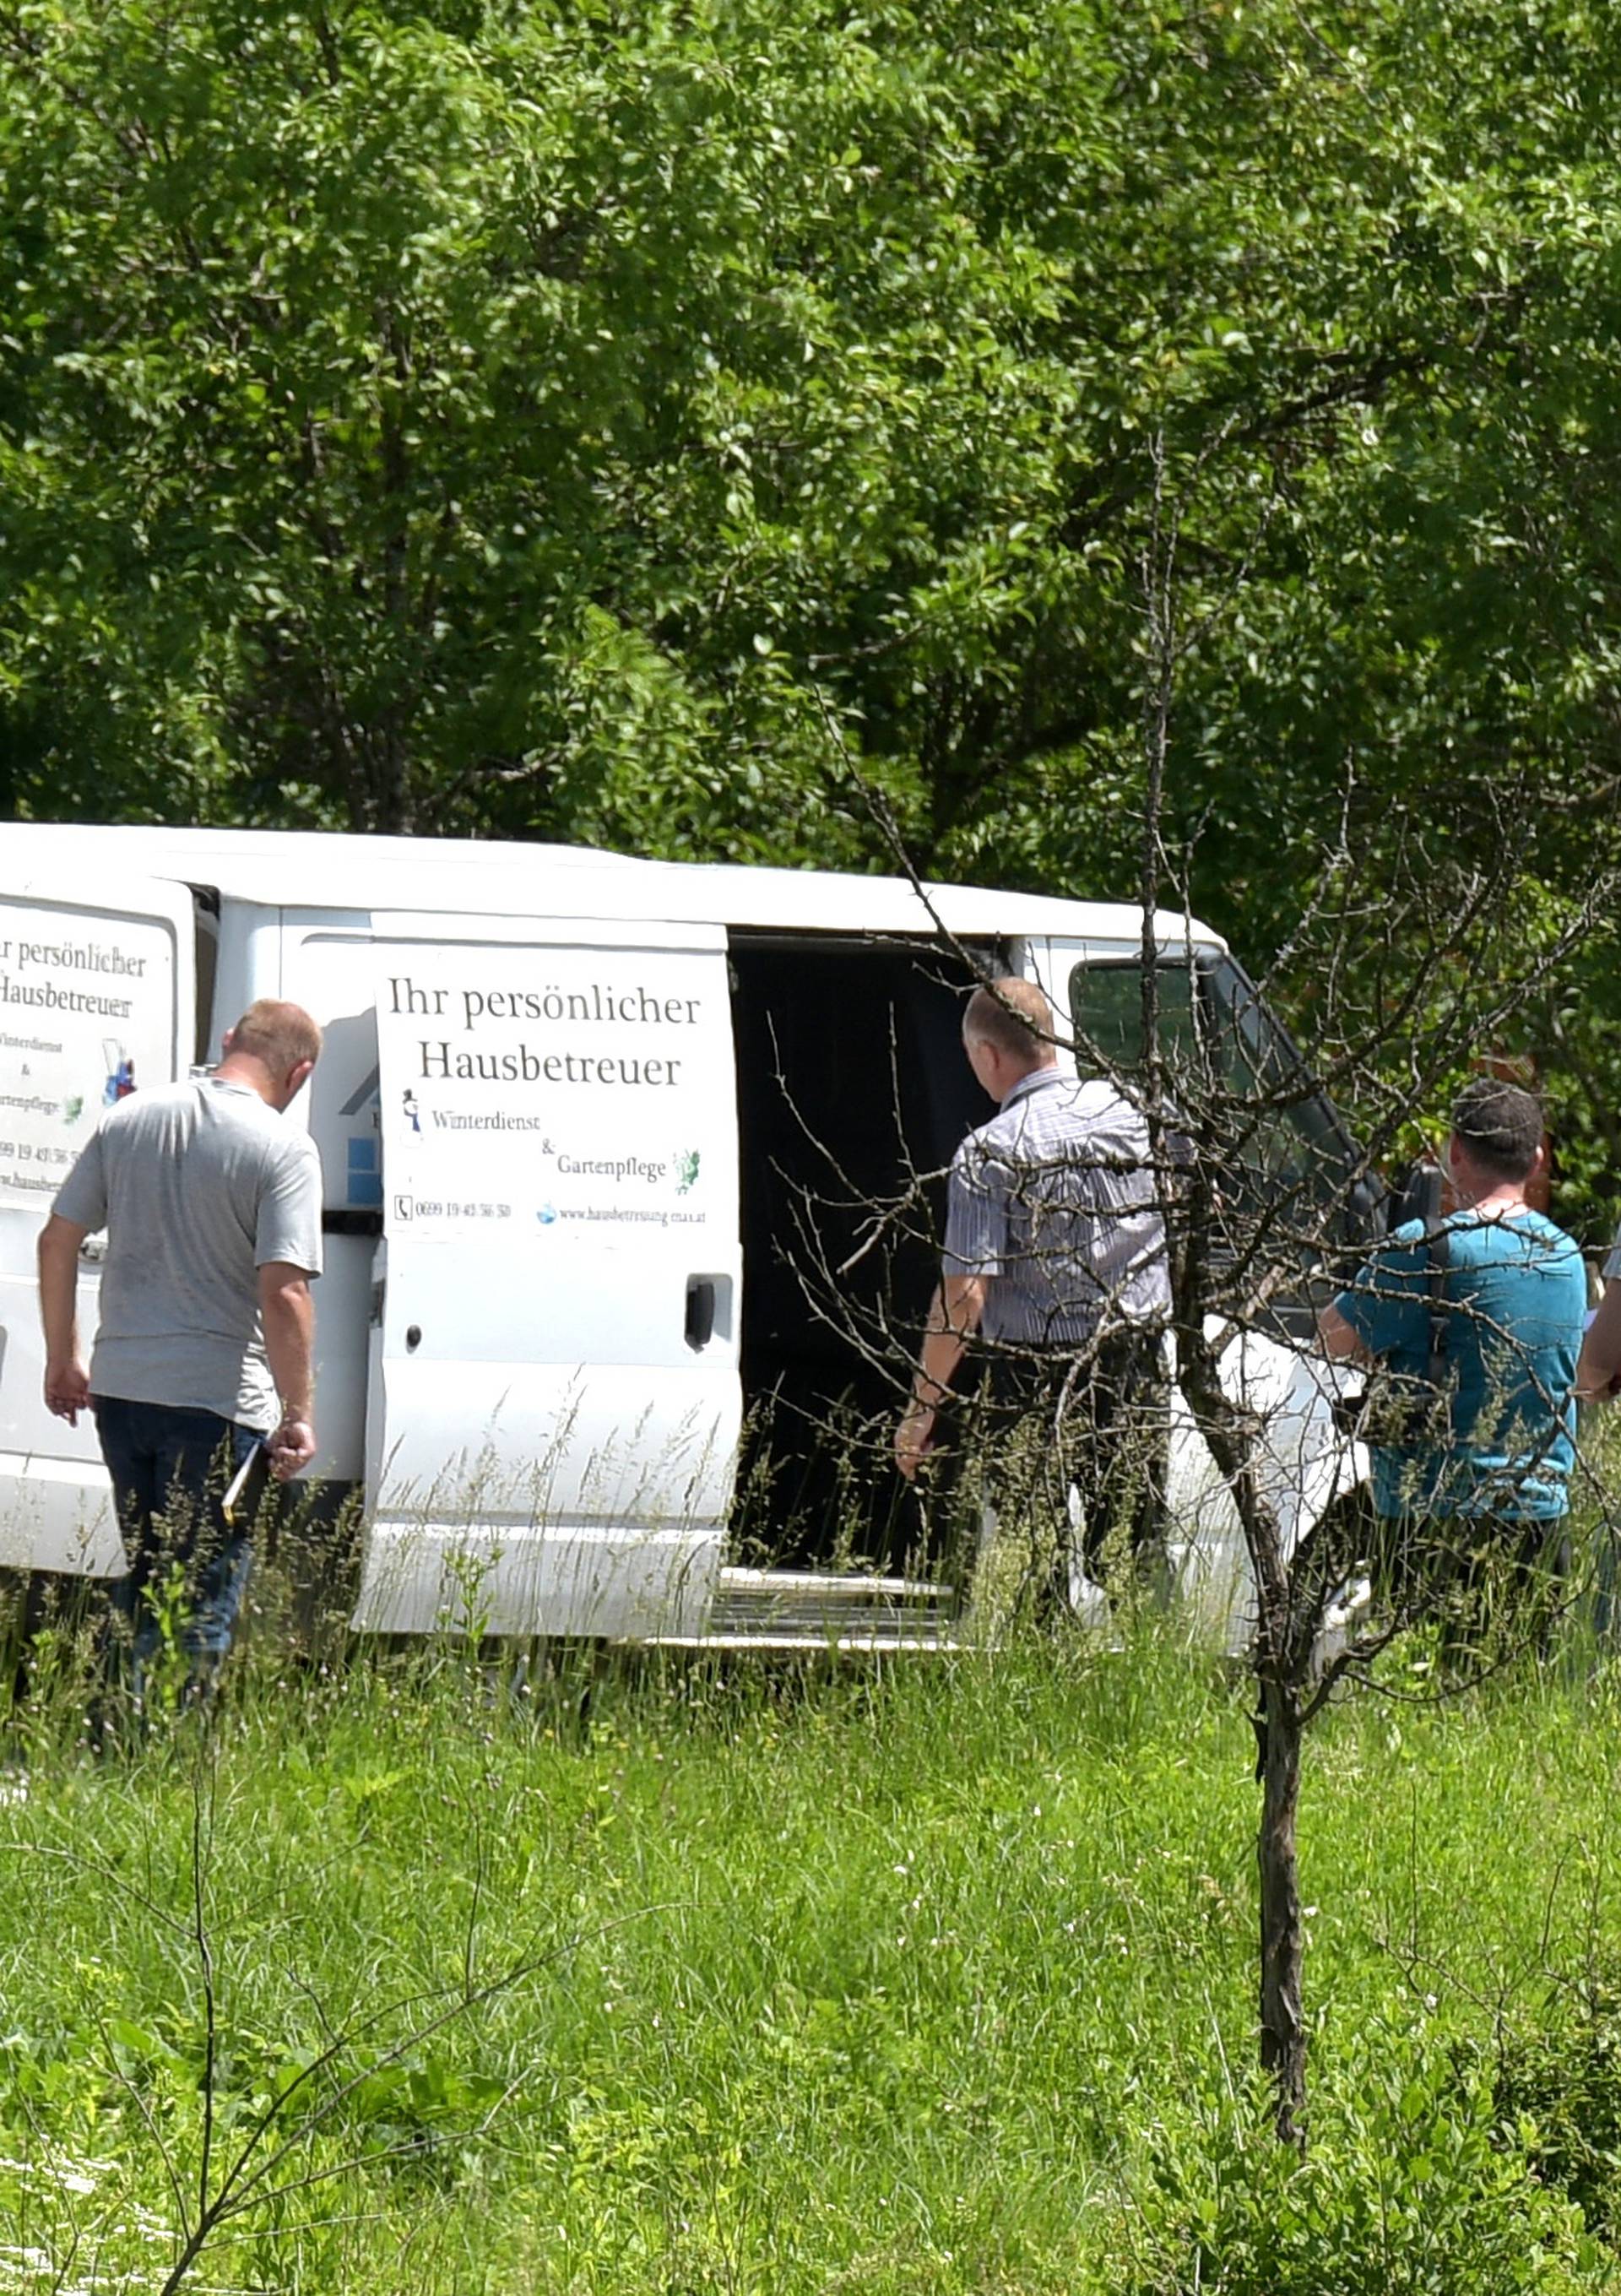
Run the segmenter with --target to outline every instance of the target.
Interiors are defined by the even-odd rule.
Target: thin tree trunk
[[[1257,1847],[1259,1889],[1259,2011],[1261,2064],[1274,2086],[1274,2124],[1281,2141],[1304,2148],[1306,2042],[1302,2010],[1304,1940],[1298,1890],[1296,1833],[1309,1646],[1300,1647],[1291,1628],[1291,1594],[1276,1513],[1255,1473],[1261,1431],[1227,1398],[1221,1386],[1217,1359],[1201,1328],[1189,1317],[1177,1325],[1179,1374],[1184,1399],[1234,1497],[1254,1571],[1257,1610],[1254,1665],[1259,1694],[1262,1808]]]
[[[1306,2040],[1302,2014],[1303,1939],[1298,1873],[1296,1831],[1302,1733],[1298,1702],[1291,1692],[1274,1682],[1264,1682],[1263,1804],[1257,1842],[1261,1955],[1259,1995],[1262,2062],[1275,2085],[1275,2128],[1281,2141],[1304,2147]]]

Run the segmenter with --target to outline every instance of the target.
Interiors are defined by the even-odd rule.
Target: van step
[[[807,1629],[784,1633],[764,1630],[688,1636],[637,1636],[637,1646],[710,1652],[862,1655],[911,1654],[945,1655],[965,1651],[971,1646],[953,1637],[950,1632],[916,1634],[893,1630],[856,1633],[814,1633]]]
[[[863,1574],[723,1568],[702,1644],[744,1646],[930,1647],[953,1639],[954,1605],[951,1587],[930,1581]]]

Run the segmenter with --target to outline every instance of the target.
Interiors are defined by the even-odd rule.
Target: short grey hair
[[[1036,983],[1017,976],[1003,976],[977,988],[969,1000],[963,1018],[963,1038],[985,1042],[1007,1055],[1039,1066],[1055,1056],[1052,1008],[1047,996]]]

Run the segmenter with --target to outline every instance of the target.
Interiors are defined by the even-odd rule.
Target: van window
[[[1158,969],[1158,1034],[1173,1088],[1180,1075],[1190,1095],[1215,1094],[1213,1110],[1231,1140],[1235,1200],[1253,1212],[1292,1201],[1300,1212],[1336,1205],[1358,1160],[1351,1136],[1242,970],[1227,956],[1197,955],[1162,962]],[[1069,998],[1078,1059],[1084,1070],[1090,1052],[1127,1076],[1144,1066],[1140,960],[1124,957],[1083,962],[1070,972]]]
[[[1070,976],[1071,1019],[1077,1036],[1077,1060],[1084,1071],[1096,1056],[1106,1068],[1133,1073],[1143,1067],[1142,972],[1135,960],[1105,960],[1076,965]],[[1185,962],[1158,966],[1157,1030],[1172,1071],[1192,1057],[1197,1047],[1192,975]]]

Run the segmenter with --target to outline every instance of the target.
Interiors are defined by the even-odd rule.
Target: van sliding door
[[[122,1570],[123,1560],[92,1419],[82,1414],[76,1430],[48,1414],[43,1401],[43,1361],[34,1257],[36,1239],[61,1182],[107,1107],[130,1092],[175,1082],[191,1062],[194,1024],[193,899],[188,887],[98,871],[70,875],[60,870],[12,882],[0,896],[0,1566],[106,1576]],[[92,1241],[80,1267],[79,1335],[87,1352],[94,1336],[99,1284],[99,1245]]]
[[[367,1629],[613,1636],[701,1630],[718,1569],[741,1417],[737,1340],[740,1279],[735,1089],[725,945],[720,930],[697,926],[536,925],[521,920],[373,915],[386,1270],[373,1342],[367,1442],[368,1529],[356,1625]]]

